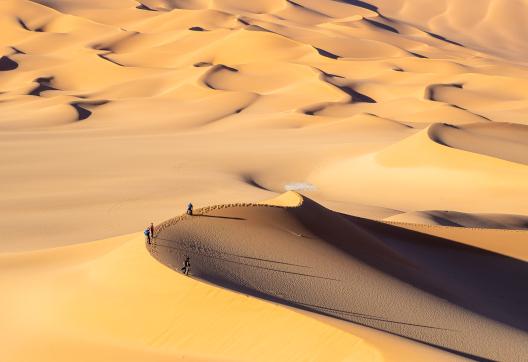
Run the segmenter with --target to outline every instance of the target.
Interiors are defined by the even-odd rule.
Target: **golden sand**
[[[346,0],[3,0],[0,4],[0,230],[1,343],[1,360],[227,360],[449,360],[462,358],[461,353],[501,360],[518,360],[528,327],[514,305],[525,305],[526,294],[516,290],[503,291],[513,299],[502,303],[478,288],[480,281],[456,259],[457,270],[471,280],[473,295],[443,273],[451,268],[417,252],[421,240],[428,248],[440,242],[439,258],[447,250],[466,250],[461,258],[489,273],[500,264],[506,274],[519,267],[518,277],[526,271],[528,214],[528,82],[526,28],[528,8],[527,0]],[[289,213],[307,209],[300,195],[286,190],[300,192],[317,204],[342,213],[308,213],[314,224],[325,214],[330,224],[344,218],[363,231],[359,235],[343,226],[348,236],[385,251],[337,255],[335,260],[377,273],[357,274],[380,283],[326,303],[359,302],[356,312],[423,324],[451,324],[449,308],[478,333],[458,342],[452,334],[429,334],[346,318],[342,321],[313,309],[299,308],[299,293],[286,302],[275,299],[282,288],[248,296],[213,278],[214,268],[187,279],[152,258],[137,231],[154,221],[158,225],[183,213],[188,202],[219,216],[246,218],[245,227],[230,229],[228,219],[189,220],[168,226],[164,232],[177,234],[183,224],[189,238],[210,246],[227,229],[240,244],[231,252],[255,252],[242,236],[247,235],[259,246],[268,234],[287,245],[306,231]],[[378,288],[417,307],[417,316],[386,306],[377,299]],[[429,272],[392,276],[395,259],[407,263],[415,255]],[[266,283],[294,283],[292,291],[303,289],[297,283],[236,271],[262,289]],[[253,228],[253,215],[266,212],[262,228]],[[324,246],[342,238],[325,235],[316,237]],[[474,254],[497,261],[488,270]],[[503,274],[498,273],[492,284],[501,290]],[[409,237],[414,247],[406,252],[401,244]],[[174,269],[180,269],[180,254],[174,256]],[[495,314],[502,307],[512,315]]]

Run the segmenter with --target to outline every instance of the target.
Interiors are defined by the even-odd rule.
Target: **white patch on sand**
[[[284,186],[285,190],[290,191],[314,191],[316,190],[316,186],[310,183],[306,182],[290,182],[292,183],[288,183]]]

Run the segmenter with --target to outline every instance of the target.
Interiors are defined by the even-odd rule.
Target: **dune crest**
[[[526,215],[528,211],[526,204],[519,196],[528,193],[528,169],[524,163],[525,151],[528,147],[513,136],[515,127],[508,125],[495,125],[488,127],[481,125],[458,126],[435,124],[376,152],[365,155],[336,160],[312,172],[308,180],[318,186],[325,197],[343,197],[365,203],[405,210],[425,210],[429,209],[450,210],[468,213],[509,214]],[[381,189],[385,179],[391,179],[391,190],[399,191],[380,195],[363,193],[365,189]],[[501,129],[509,135],[501,137],[499,132],[489,135],[489,129]],[[488,190],[493,190],[494,198],[490,199]],[[437,198],[430,198],[434,193],[442,196]],[[336,178],[343,181],[336,183]],[[517,151],[509,153],[509,149]]]
[[[526,352],[526,284],[528,196],[528,125],[527,0],[1,0],[0,5],[0,241],[0,325],[1,361],[54,360],[260,360],[451,360],[461,358],[516,360]],[[163,219],[156,227],[157,240],[147,251],[140,235],[127,235]],[[191,257],[191,279],[178,274],[185,256]],[[183,215],[189,202],[195,205],[196,216]]]
[[[260,202],[260,204],[263,204],[284,207],[300,207],[305,199],[300,194],[294,191],[289,191],[271,199]]]
[[[516,124],[493,123],[491,124],[473,124],[457,126],[436,124],[429,129],[429,136],[436,142],[450,147],[457,148],[476,153],[490,156],[510,161],[524,164],[528,164],[528,155],[526,151],[528,148],[528,126]]]
[[[524,347],[528,322],[521,318],[523,306],[528,298],[522,282],[528,275],[526,264],[522,261],[454,241],[383,223],[353,217],[333,212],[304,197],[297,207],[265,207],[231,204],[197,210],[193,215],[156,227],[154,243],[148,249],[157,260],[178,271],[186,257],[190,258],[193,277],[258,297],[364,325],[426,343],[466,357],[496,359],[502,358],[515,359]],[[272,205],[280,204],[298,195],[290,192],[281,196]],[[501,348],[506,342],[512,346],[510,355]],[[498,294],[503,296],[499,302],[494,296]]]
[[[11,326],[0,331],[3,361],[94,361],[112,361],[124,359],[131,361],[176,361],[246,360],[267,361],[277,359],[315,359],[393,361],[403,356],[412,361],[426,355],[441,361],[451,361],[450,355],[426,346],[358,326],[336,323],[328,319],[320,319],[237,293],[194,281],[178,274],[155,261],[146,250],[142,235],[133,234],[84,244],[31,252],[0,255],[0,286],[3,290],[0,307],[10,313],[0,313],[0,323]],[[27,339],[32,339],[32,348],[26,348]]]

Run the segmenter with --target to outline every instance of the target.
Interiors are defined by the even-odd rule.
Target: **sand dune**
[[[517,25],[528,17],[528,12],[525,1],[521,1],[513,3],[505,0],[485,0],[477,6],[467,6],[466,2],[458,0],[443,0],[432,3],[425,0],[420,0],[410,3],[403,0],[392,1],[378,0],[373,0],[368,2],[377,5],[384,14],[392,18],[410,20],[411,24],[440,34],[449,39],[470,48],[502,56],[519,61],[524,61],[524,55],[527,51],[526,44],[522,39],[521,34]],[[495,44],[502,44],[497,48]],[[463,29],[472,29],[467,32]]]
[[[176,273],[162,265],[148,254],[142,235],[134,234],[85,244],[19,254],[1,254],[0,259],[0,286],[4,292],[0,304],[3,311],[0,315],[1,324],[11,326],[0,331],[3,361],[47,360],[52,361],[91,361],[95,359],[103,361],[127,360],[132,361],[198,361],[249,360],[266,361],[278,359],[301,360],[347,360],[395,361],[402,357],[417,361],[423,356],[430,356],[440,361],[452,360],[450,355],[426,346],[373,330],[316,317],[196,281]],[[29,339],[32,348],[26,348]]]
[[[475,213],[497,213],[526,215],[527,209],[523,198],[518,197],[527,193],[528,172],[524,164],[505,160],[512,157],[516,160],[523,160],[523,153],[513,153],[508,157],[508,149],[516,150],[527,147],[516,141],[511,128],[507,138],[497,135],[488,142],[471,142],[466,129],[448,125],[435,124],[379,151],[365,156],[336,161],[312,173],[308,180],[320,187],[322,192],[330,197],[339,194],[354,200],[360,200],[364,203],[382,206],[391,206],[398,209],[427,210],[428,206],[434,205],[434,209],[444,210],[455,209],[462,212]],[[391,178],[392,189],[399,191],[389,195],[364,194],[363,190],[369,187],[380,187],[380,180]],[[487,190],[493,190],[493,194],[500,198],[486,206],[486,201],[476,195],[486,195]],[[417,195],[437,194],[442,196],[424,203]],[[333,180],[339,177],[344,181],[337,185]],[[511,125],[501,125],[496,128],[509,128]],[[455,148],[455,144],[465,149]],[[479,126],[477,130],[487,128]],[[419,185],[413,180],[420,180]],[[462,147],[463,139],[467,141]]]
[[[443,125],[435,125],[435,128],[430,131],[431,138],[437,142],[453,148],[457,148],[472,152],[486,155],[514,162],[528,164],[528,156],[524,151],[528,145],[528,128],[514,124],[509,124],[500,123],[496,124],[474,124],[465,126],[455,127]]]
[[[474,227],[494,229],[492,228],[503,229],[526,229],[528,225],[528,218],[525,216],[501,214],[472,214],[450,211],[433,210],[429,211],[419,211],[400,214],[388,217],[386,220],[408,222],[416,224],[435,224],[447,226],[456,226],[473,228]]]
[[[528,83],[526,29],[528,6],[527,0],[360,0],[5,0],[0,2],[0,222],[3,238],[0,244],[1,287],[8,294],[0,319],[9,328],[2,347],[13,361],[32,360],[43,354],[50,360],[78,358],[116,360],[188,359],[291,360],[389,359],[448,360],[461,357],[407,338],[475,356],[514,361],[526,344],[524,313],[515,302],[525,297],[513,273],[527,261],[526,232],[528,181]],[[223,260],[195,269],[197,277],[238,290],[249,286],[277,304],[261,301],[180,276],[151,259],[138,236],[123,237],[154,221],[168,220],[182,213],[189,200],[197,206],[245,203],[274,197],[292,189],[309,196],[300,208],[234,207],[210,210],[211,215],[247,219],[198,218],[177,223],[164,231],[176,240],[186,236],[209,248],[247,256],[281,252],[291,260],[346,284],[343,295],[333,281],[268,270],[262,273]],[[185,337],[178,324],[196,321],[191,337]],[[188,309],[201,300],[203,309],[184,315],[171,309]],[[343,230],[343,236],[326,229],[324,221]],[[153,318],[144,306],[152,303],[160,310]],[[489,277],[488,291],[476,276],[476,272]],[[181,254],[167,254],[177,268]],[[290,323],[297,332],[276,331]],[[218,328],[209,330],[211,318],[220,320]],[[327,295],[305,292],[320,286]],[[206,318],[200,315],[208,308],[218,308]],[[228,281],[214,279],[232,270]],[[289,196],[283,196],[280,206],[290,205]],[[349,313],[306,306],[302,302]],[[311,312],[285,308],[285,303]],[[256,265],[277,269],[260,260]],[[350,239],[362,247],[353,250]],[[218,343],[206,348],[206,339]],[[276,251],[258,248],[271,245]]]
[[[524,353],[527,321],[522,318],[524,305],[528,297],[523,286],[528,271],[524,262],[453,241],[372,221],[347,216],[330,211],[308,199],[293,200],[292,207],[280,207],[234,204],[199,209],[194,216],[170,220],[157,227],[155,241],[150,250],[153,256],[178,271],[186,256],[190,256],[193,276],[213,283],[274,301],[369,326],[436,346],[467,357],[516,360]],[[285,205],[285,200],[279,200],[279,205]]]

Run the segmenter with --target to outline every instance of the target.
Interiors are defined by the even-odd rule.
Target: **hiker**
[[[154,237],[154,225],[152,222],[150,225],[150,235],[153,240]]]
[[[192,203],[189,203],[187,209],[187,214],[189,215],[193,215],[193,207]]]
[[[151,234],[150,227],[144,230],[144,234],[147,242],[149,244],[151,244]]]
[[[190,258],[187,256],[184,262],[184,266],[181,269],[182,272],[187,276],[189,275],[190,269]]]

